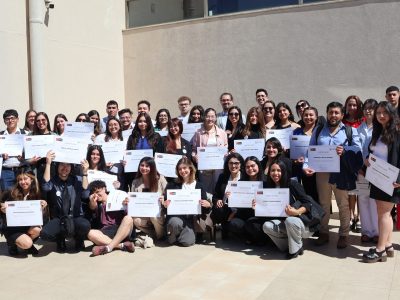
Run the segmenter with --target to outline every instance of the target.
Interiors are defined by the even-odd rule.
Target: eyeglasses
[[[240,162],[229,162],[228,164],[231,166],[236,166],[240,165]]]
[[[263,111],[271,111],[275,109],[272,107],[265,107],[264,106]]]
[[[297,109],[301,108],[305,108],[308,107],[307,103],[303,102],[304,103],[297,104],[296,107]]]
[[[45,119],[37,119],[36,122],[39,123],[44,123],[48,121]]]
[[[9,117],[8,117],[3,120],[6,122],[15,121],[17,118],[13,116]]]
[[[229,116],[233,116],[238,117],[239,115],[239,113],[229,113]]]
[[[366,111],[370,110],[374,110],[374,107],[364,107],[363,110]]]

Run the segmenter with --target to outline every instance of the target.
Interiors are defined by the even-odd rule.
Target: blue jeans
[[[13,170],[8,170],[3,168],[1,172],[0,186],[2,191],[10,190],[15,184],[16,182],[16,178],[15,174]]]

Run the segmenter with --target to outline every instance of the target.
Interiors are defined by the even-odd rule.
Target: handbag
[[[314,200],[309,196],[307,194],[308,205],[308,209],[307,213],[303,214],[302,214],[298,217],[301,219],[305,226],[309,228],[310,232],[314,232],[319,230],[321,221],[324,216],[325,216],[325,212],[321,206]],[[304,206],[302,202],[298,200],[296,200],[291,206],[297,209],[298,209],[303,206]]]

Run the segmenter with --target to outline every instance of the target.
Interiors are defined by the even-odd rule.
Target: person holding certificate
[[[246,244],[265,244],[266,240],[265,236],[262,230],[262,224],[266,221],[261,218],[255,217],[253,209],[251,207],[247,208],[233,208],[228,218],[228,231],[245,240]],[[264,178],[260,161],[255,156],[249,156],[244,162],[245,172],[239,181],[257,181],[262,182]],[[231,194],[228,190],[226,196],[228,202]]]
[[[105,133],[101,134],[96,137],[95,142],[97,144],[109,143],[123,141],[122,131],[122,127],[120,121],[115,117],[109,117],[106,123],[106,128]],[[108,172],[117,175],[119,181],[122,187],[126,186],[125,185],[125,178],[123,175],[123,163],[119,162],[120,163],[107,163],[107,167],[109,168]]]
[[[264,175],[267,175],[270,166],[276,159],[280,159],[281,160],[286,164],[290,174],[292,169],[292,164],[291,160],[286,157],[285,152],[279,140],[275,137],[272,137],[267,140],[265,145],[264,156],[261,162],[262,168],[264,171]]]
[[[39,200],[41,196],[38,182],[34,174],[31,170],[21,170],[16,179],[17,183],[11,190],[2,195],[1,212],[5,214],[7,210],[7,201],[20,201]],[[18,248],[26,250],[29,253],[34,255],[38,254],[38,250],[35,248],[34,243],[40,235],[41,226],[25,226],[13,227],[7,226],[5,229],[4,234],[7,241],[9,254],[13,256],[18,254]],[[46,201],[42,200],[41,199],[40,203],[43,210],[47,205]]]
[[[34,131],[29,134],[32,135],[56,135],[55,133],[51,131],[50,124],[48,116],[45,112],[39,112],[36,114],[35,121],[35,125],[33,130]],[[46,157],[34,157],[29,160],[29,163],[36,167],[36,175],[39,182],[40,183],[42,183],[46,165]],[[51,168],[51,174],[53,175],[55,172],[53,165]]]
[[[1,153],[3,159],[2,163],[3,163],[1,170],[0,179],[0,190],[3,191],[9,190],[15,185],[16,181],[16,174],[24,165],[24,161],[22,155],[17,156],[13,156],[9,155],[6,150]],[[3,119],[6,126],[5,130],[0,132],[0,135],[12,135],[16,134],[18,135],[22,134],[26,134],[26,130],[18,128],[18,112],[13,109],[7,109],[3,114]]]
[[[167,183],[166,191],[177,189],[190,190],[201,189],[201,199],[199,199],[201,207],[201,215],[167,215],[166,222],[167,236],[169,244],[177,244],[185,247],[194,245],[196,241],[202,240],[202,232],[206,231],[207,219],[207,215],[210,211],[212,205],[210,201],[206,200],[207,198],[206,192],[202,184],[195,179],[196,170],[192,162],[187,157],[183,157],[178,163],[176,167],[178,178],[176,182]],[[163,206],[167,209],[171,202],[168,198],[166,192],[164,196]],[[195,232],[200,232],[196,236]]]
[[[388,101],[381,101],[375,109],[371,142],[369,147],[370,153],[396,167],[400,169],[400,134],[398,126],[399,123],[398,116],[393,106]],[[386,261],[387,257],[394,257],[394,250],[392,242],[393,221],[391,217],[391,211],[395,204],[400,203],[400,174],[396,182],[393,182],[394,192],[390,195],[376,187],[372,181],[371,184],[370,197],[376,200],[378,216],[379,238],[376,248],[372,248],[363,255],[363,262],[369,262]],[[368,160],[365,160],[365,164],[369,166]]]
[[[226,122],[226,128],[225,130],[227,134],[228,138],[228,151],[232,151],[234,148],[234,140],[240,140],[244,138],[242,134],[243,130],[244,130],[245,126],[243,122],[241,109],[237,106],[231,106],[228,110],[228,118]]]
[[[182,155],[188,157],[191,161],[192,155],[192,148],[190,142],[183,138],[181,135],[183,131],[183,125],[181,120],[177,118],[173,118],[173,119],[169,121],[168,126],[169,134],[165,137],[163,137],[163,143],[165,151],[162,151],[169,154],[173,154]]]
[[[212,211],[210,216],[214,224],[221,224],[222,230],[222,239],[227,239],[229,236],[229,231],[228,227],[229,221],[229,217],[233,211],[228,206],[227,199],[229,194],[225,191],[229,180],[230,181],[239,181],[244,173],[244,161],[242,156],[238,153],[232,151],[225,159],[223,173],[219,177],[215,185],[215,192],[213,196],[213,204]]]
[[[47,197],[50,213],[50,221],[44,225],[40,235],[42,239],[52,242],[57,242],[57,248],[58,252],[65,252],[66,249],[65,238],[75,238],[75,250],[79,251],[84,248],[84,242],[90,229],[90,224],[88,220],[84,218],[81,199],[88,198],[88,193],[87,166],[82,164],[82,178],[72,174],[73,166],[67,163],[55,163],[56,175],[51,178],[50,167],[55,157],[54,151],[48,151],[46,158],[46,165],[43,178],[42,190],[47,193]]]
[[[263,231],[268,235],[278,248],[279,250],[284,251],[288,250],[287,258],[291,259],[303,254],[303,238],[309,238],[312,234],[308,226],[310,224],[305,224],[301,216],[309,213],[312,205],[316,205],[305,192],[302,186],[295,180],[290,179],[289,173],[287,172],[286,165],[281,161],[278,160],[272,164],[267,175],[266,186],[268,188],[289,188],[290,193],[289,204],[285,209],[285,213],[289,216],[285,219],[275,219],[266,221],[262,226]],[[253,200],[253,208],[255,208],[256,204]]]
[[[94,256],[103,255],[111,252],[116,249],[132,253],[135,251],[134,245],[130,240],[131,234],[133,230],[133,221],[131,217],[126,215],[126,210],[111,211],[107,211],[107,201],[110,195],[107,191],[105,182],[100,180],[94,180],[89,186],[90,193],[89,200],[89,207],[95,212],[99,219],[100,227],[97,229],[91,229],[88,234],[88,239],[96,245],[92,249],[92,255]],[[122,203],[126,208],[127,202],[127,198]]]
[[[212,108],[207,108],[205,111],[205,119],[201,128],[197,130],[192,140],[192,157],[195,162],[198,163],[197,147],[214,147],[227,146],[228,142],[227,135],[224,130],[223,130],[216,125],[217,119],[216,115],[216,111]],[[223,172],[220,170],[202,170],[199,175],[199,179],[202,183],[206,191],[207,192],[213,194],[214,192],[214,187],[219,175]]]
[[[348,247],[348,238],[350,226],[350,214],[348,198],[348,191],[354,190],[360,161],[362,165],[361,145],[358,133],[355,128],[347,127],[341,122],[344,116],[344,108],[342,104],[338,102],[332,102],[327,105],[327,122],[324,126],[319,126],[314,130],[310,140],[310,146],[319,145],[334,146],[336,149],[336,154],[328,154],[328,158],[324,158],[323,167],[326,168],[328,162],[340,162],[340,172],[317,172],[316,176],[317,188],[320,203],[326,214],[321,223],[320,235],[316,243],[318,245],[323,245],[329,242],[329,228],[330,210],[333,190],[339,210],[340,227],[339,228],[339,238],[337,244],[337,249],[342,249]],[[308,164],[308,157],[306,157],[303,166],[303,171],[306,176],[312,176],[315,172]]]
[[[132,183],[130,191],[135,192],[157,192],[161,195],[164,195],[165,190],[167,185],[167,182],[165,178],[157,172],[156,165],[154,159],[149,157],[143,157],[139,163],[138,171],[135,179]],[[147,234],[151,235],[157,239],[161,239],[165,235],[164,224],[164,215],[160,212],[160,217],[152,217],[148,218],[144,217],[134,217],[133,220],[134,228],[136,228]],[[160,202],[163,202],[163,196],[160,196]]]
[[[361,224],[361,242],[364,243],[371,242],[377,243],[379,238],[378,217],[377,208],[375,199],[371,198],[369,194],[363,194],[359,193],[358,196],[359,215]],[[367,99],[363,105],[363,112],[365,120],[357,129],[359,133],[362,146],[362,153],[365,160],[368,156],[369,152],[368,148],[371,140],[373,128],[373,122],[375,109],[378,103],[375,99]],[[362,182],[367,183],[364,174],[361,170],[358,175],[358,182]]]
[[[305,101],[307,107],[303,108],[299,107],[298,113],[301,117],[301,122],[299,121],[298,123],[301,127],[294,130],[293,132],[293,136],[308,136],[311,138],[313,132],[316,127],[319,117],[318,116],[318,110],[314,107],[310,107],[307,101]],[[311,196],[315,201],[319,203],[319,199],[316,187],[316,173],[310,176],[306,176],[303,171],[304,156],[301,156],[291,161],[293,162],[293,176],[297,177],[299,182],[301,182],[307,194]]]
[[[260,111],[258,107],[254,107],[250,108],[247,114],[245,126],[242,132],[242,134],[244,138],[255,139],[265,138],[266,136],[266,129],[264,121],[264,116],[262,112]]]
[[[61,136],[63,135],[65,126],[65,122],[67,122],[68,121],[66,116],[65,115],[60,113],[61,114],[57,114],[54,119],[53,131],[58,135]]]
[[[28,134],[32,132],[35,124],[35,118],[37,113],[35,110],[31,109],[30,109],[26,112],[25,117],[25,123],[24,128],[23,128],[27,135]]]

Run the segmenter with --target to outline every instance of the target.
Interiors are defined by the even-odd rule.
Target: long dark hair
[[[23,129],[29,131],[31,131],[31,129],[29,125],[28,118],[29,114],[33,112],[34,112],[36,116],[37,112],[35,110],[31,109],[30,109],[26,112],[25,117],[25,124]],[[33,127],[35,126],[34,124]]]
[[[90,116],[91,117],[95,115],[99,116],[98,117],[98,121],[99,122],[95,123],[94,129],[94,133],[96,136],[100,134],[101,133],[100,124],[101,123],[100,116],[99,112],[96,110],[90,110],[87,115],[89,116],[89,121],[90,120]]]
[[[243,122],[242,112],[240,108],[237,106],[231,106],[228,110],[228,115],[226,125],[226,130],[232,130],[233,128],[232,122],[230,121],[229,117],[230,111],[234,109],[238,111],[239,115],[238,125],[237,126],[236,130],[239,134],[243,130],[245,126]],[[232,134],[234,134],[233,131]]]
[[[91,163],[91,155],[94,150],[99,150],[100,160],[97,166],[97,169],[101,171],[106,171],[106,163],[103,151],[101,146],[99,145],[90,145],[88,148],[86,159],[89,163],[89,169],[93,169],[93,167]]]
[[[345,102],[344,109],[345,110],[344,115],[344,120],[347,120],[348,116],[349,118],[349,113],[347,110],[347,105],[350,100],[354,99],[356,102],[357,106],[357,110],[356,115],[354,118],[356,120],[361,120],[363,117],[363,104],[359,97],[355,95],[350,95],[346,100]]]
[[[106,125],[105,136],[105,142],[108,142],[112,137],[112,135],[109,129],[109,123],[112,121],[116,121],[119,125],[118,138],[121,142],[123,140],[122,131],[122,126],[120,121],[115,117],[110,117],[107,121]]]
[[[387,145],[389,145],[394,142],[395,134],[396,136],[398,132],[399,118],[395,108],[387,101],[382,101],[375,107],[374,114],[373,125],[373,129],[371,141],[371,145],[375,146],[380,136],[382,142]],[[389,117],[389,121],[387,127],[384,129],[377,119],[377,110],[382,107],[388,113]]]
[[[150,168],[149,177],[150,186],[149,187],[149,192],[157,192],[158,190],[158,181],[160,177],[160,175],[157,170],[155,161],[153,158],[149,157],[143,157],[140,161],[138,167],[137,173],[136,175],[136,179],[144,177],[143,176],[143,175],[140,171],[140,166],[142,163],[146,163]]]
[[[166,153],[176,153],[177,148],[176,147],[176,140],[175,138],[170,131],[170,128],[174,126],[178,126],[179,128],[179,134],[181,135],[183,131],[183,125],[180,119],[176,118],[174,118],[170,120],[168,124],[168,135],[165,137],[164,142]]]
[[[147,140],[150,146],[154,148],[156,141],[157,143],[157,138],[158,134],[155,134],[154,128],[150,117],[147,113],[143,112],[142,112],[138,114],[135,124],[135,127],[133,128],[131,136],[132,136],[132,143],[133,149],[136,149],[136,146],[138,142],[141,137],[141,133],[138,125],[140,118],[144,117],[147,124],[146,135]]]
[[[288,175],[288,171],[286,166],[284,162],[280,160],[275,160],[271,165],[268,171],[266,182],[268,187],[276,187],[276,183],[272,180],[270,172],[271,172],[271,167],[275,164],[279,166],[281,170],[281,178],[279,182],[279,187],[282,188],[288,188],[289,186],[290,179]]]
[[[158,110],[156,117],[156,122],[155,127],[160,129],[161,123],[160,125],[159,117],[162,112],[165,112],[167,115],[167,125],[171,119],[171,116],[169,110],[165,108],[161,108],[163,109]]]
[[[60,118],[64,119],[67,122],[68,121],[66,116],[64,114],[60,113],[61,114],[57,114],[54,118],[53,131],[59,135],[62,133],[60,132],[58,127],[57,126],[57,119]]]
[[[226,158],[224,162],[223,175],[225,178],[229,178],[229,177],[231,174],[229,168],[229,162],[232,158],[236,158],[240,163],[240,170],[241,174],[244,174],[244,165],[245,165],[243,157],[238,153],[236,152],[231,152]]]
[[[282,107],[288,110],[289,111],[289,115],[288,119],[290,122],[294,122],[294,116],[290,107],[287,103],[281,102],[277,104],[275,111],[275,116],[276,124],[277,126],[281,125],[281,119],[279,117],[279,111]]]
[[[249,176],[246,171],[246,166],[247,162],[251,161],[257,164],[259,170],[257,176],[256,181],[262,181],[263,179],[263,173],[261,164],[258,158],[254,156],[250,156],[246,158],[244,162],[244,169],[245,171],[243,177],[242,177],[244,181],[249,181],[251,180]]]
[[[196,110],[198,110],[200,113],[200,119],[198,123],[202,123],[204,120],[204,108],[200,105],[196,105],[192,107],[189,114],[188,123],[195,123],[194,118],[193,120],[192,113]]]

